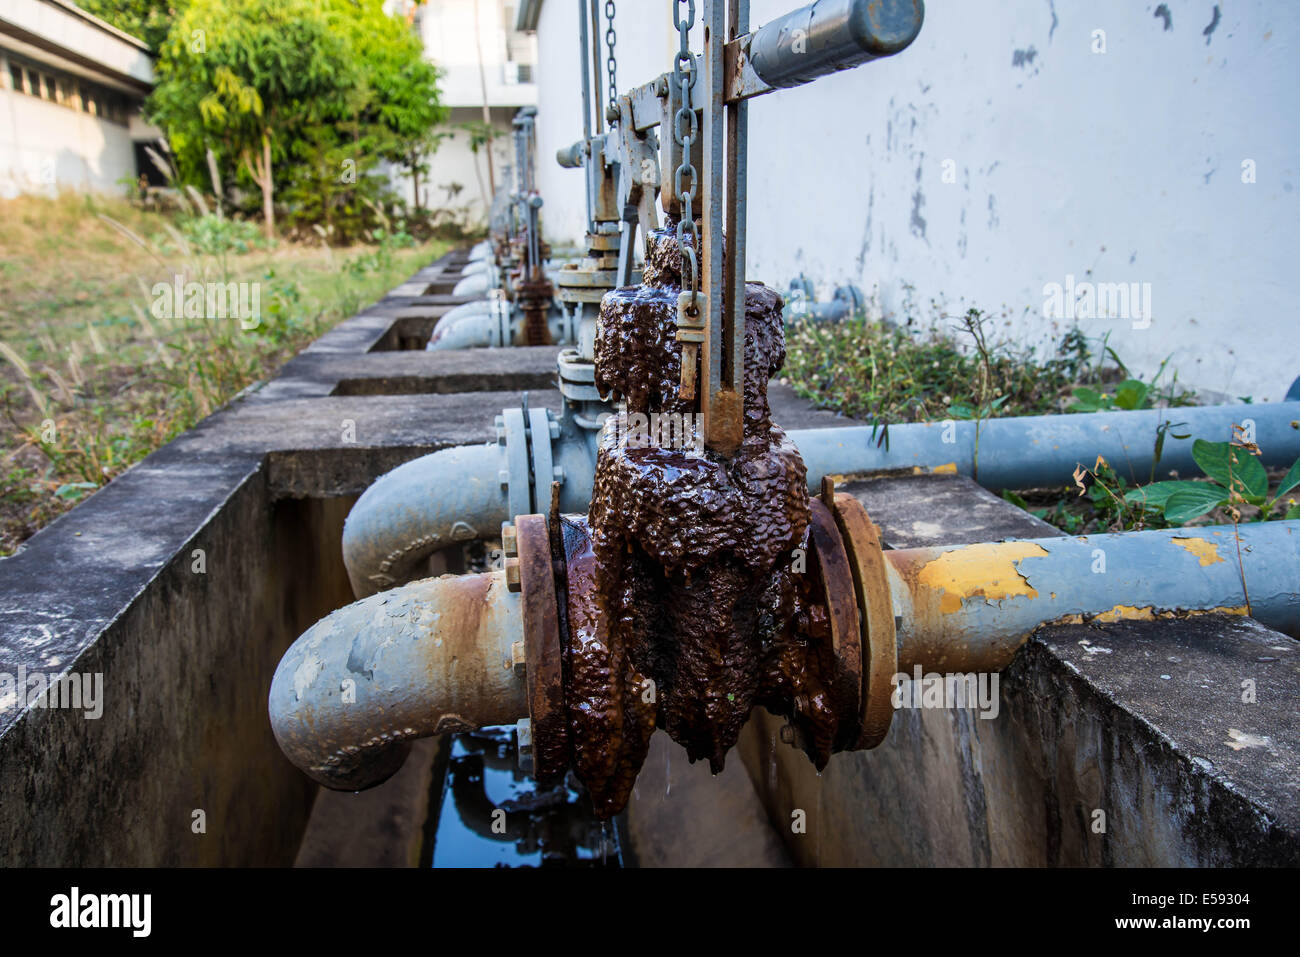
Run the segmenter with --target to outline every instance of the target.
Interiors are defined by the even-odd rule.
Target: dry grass
[[[375,299],[443,251],[444,244],[410,245],[387,240],[375,246],[331,250],[323,246],[287,243],[267,247],[241,224],[143,211],[119,200],[68,194],[56,198],[28,197],[0,201],[0,410],[8,427],[0,452],[0,554],[7,554],[48,521],[255,382],[270,377],[283,361],[334,324]],[[261,293],[261,324],[251,331],[230,319],[156,317],[150,310],[154,283],[181,281],[258,282]]]

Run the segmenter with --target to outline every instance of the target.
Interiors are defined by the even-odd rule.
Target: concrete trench
[[[276,748],[265,711],[270,678],[284,650],[306,627],[353,598],[338,546],[345,515],[364,488],[394,466],[439,448],[494,440],[493,413],[522,399],[559,411],[554,346],[427,353],[421,349],[438,318],[460,300],[448,294],[466,258],[461,251],[443,257],[290,360],[275,379],[241,397],[107,486],[0,563],[0,672],[103,674],[103,714],[92,721],[71,710],[0,710],[0,864],[22,865],[410,865],[427,856],[430,806],[446,767],[446,741],[421,743],[403,771],[379,788],[356,795],[319,791]],[[1200,865],[1300,863],[1300,660],[1296,642],[1244,618],[1208,616],[1193,620],[1056,626],[1040,630],[1002,676],[1001,714],[995,721],[944,708],[899,712],[884,744],[874,751],[838,754],[820,778],[800,752],[780,742],[780,720],[757,712],[716,780],[658,733],[621,828],[627,864],[655,865]],[[896,548],[1060,534],[958,475],[884,477],[848,483]],[[773,419],[788,429],[859,424],[815,409],[773,384]],[[1254,681],[1255,703],[1242,701],[1245,680]]]

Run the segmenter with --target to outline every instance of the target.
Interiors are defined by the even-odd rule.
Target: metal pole
[[[736,421],[732,423],[738,442],[743,420],[746,250],[747,152],[748,102],[739,101],[726,106],[727,129],[726,133],[727,223],[725,267],[726,282],[723,330],[724,385],[738,396]],[[729,0],[728,41],[748,32],[749,14],[749,0]]]
[[[742,396],[724,385],[723,372],[726,324],[723,313],[723,296],[726,279],[723,269],[724,249],[724,213],[726,157],[723,53],[726,37],[724,0],[704,0],[705,39],[704,43],[703,168],[703,233],[700,241],[702,289],[705,306],[705,331],[701,364],[703,381],[700,398],[705,440],[708,447],[728,456],[739,446]]]
[[[594,81],[594,100],[595,130],[596,135],[600,135],[603,131],[603,119],[601,77],[599,66],[600,62],[600,40],[598,0],[590,0],[590,66]]]

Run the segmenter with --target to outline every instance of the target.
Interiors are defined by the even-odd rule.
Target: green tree
[[[186,0],[80,0],[79,6],[113,26],[142,40],[153,50],[158,50],[166,37],[173,22],[188,4]]]
[[[235,162],[261,190],[264,225],[268,238],[275,234],[274,192],[276,164],[292,155],[295,142],[306,129],[347,116],[349,94],[359,78],[352,64],[348,42],[314,0],[193,0],[184,14],[175,22],[160,50],[157,68],[158,84],[150,100],[150,113],[165,129],[184,172],[192,175],[199,170],[208,146]]]
[[[439,69],[424,57],[422,43],[406,23],[384,13],[382,0],[327,0],[327,8],[334,14],[336,26],[347,39],[359,74],[355,98],[356,144],[359,154],[388,161],[409,172],[413,180],[417,209],[419,205],[419,179],[439,141],[434,128],[446,119],[447,109],[440,104]]]

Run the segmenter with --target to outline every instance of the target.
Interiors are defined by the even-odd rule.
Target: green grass
[[[879,426],[881,445],[888,443],[888,426],[900,423],[1050,414],[1083,411],[1185,406],[1195,404],[1195,394],[1179,386],[1176,373],[1167,374],[1164,365],[1149,383],[1134,378],[1106,340],[1089,339],[1076,329],[1067,332],[1050,356],[986,339],[989,322],[977,309],[953,320],[949,331],[940,330],[918,335],[902,325],[889,325],[860,316],[837,323],[800,322],[787,329],[787,356],[782,381],[820,406]],[[1004,497],[1070,534],[1125,528],[1166,527],[1162,517],[1123,504],[1126,487],[1102,462],[1088,476],[1086,492],[1067,487],[1006,493]]]
[[[346,249],[290,243],[266,244],[242,226],[141,211],[125,203],[65,194],[57,199],[26,197],[0,203],[0,293],[0,412],[8,427],[0,457],[0,554],[8,554],[43,525],[256,382],[271,378],[280,365],[314,338],[376,299],[447,249],[447,243],[410,244],[409,236]],[[261,322],[247,331],[235,319],[159,318],[151,314],[151,287],[179,275],[186,281],[247,281],[261,284]]]

